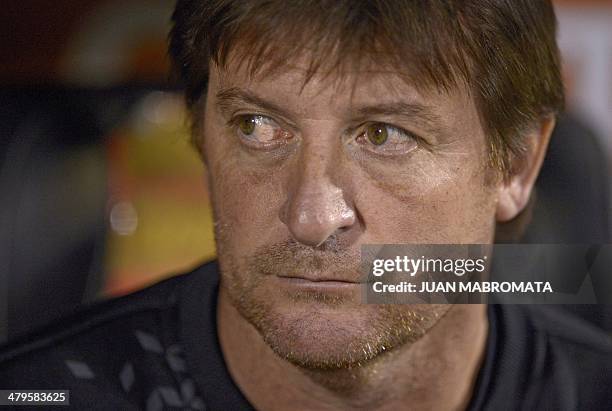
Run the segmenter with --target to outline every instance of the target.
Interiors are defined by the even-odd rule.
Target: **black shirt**
[[[9,343],[0,349],[0,389],[69,389],[71,408],[81,410],[248,410],[253,409],[229,375],[219,346],[216,323],[216,302],[219,278],[217,264],[209,263],[188,274],[172,278],[130,295],[98,304]],[[484,362],[468,410],[597,410],[612,409],[612,338],[599,329],[553,307],[492,305],[488,308],[490,328]],[[24,410],[23,405],[14,409]]]

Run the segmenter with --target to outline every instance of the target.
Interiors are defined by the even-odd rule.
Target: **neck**
[[[218,333],[222,350],[231,375],[249,401],[259,410],[271,411],[292,409],[315,410],[392,410],[405,408],[408,403],[411,409],[439,409],[460,410],[465,409],[471,397],[475,380],[484,356],[487,331],[486,305],[457,305],[452,307],[429,332],[416,342],[396,349],[360,367],[349,370],[322,371],[301,369],[276,355],[265,343],[257,331],[238,313],[221,286],[218,303]]]

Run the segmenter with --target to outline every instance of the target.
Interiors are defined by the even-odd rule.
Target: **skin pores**
[[[218,255],[222,273],[221,303],[231,303],[278,355],[307,370],[361,367],[384,353],[418,340],[447,312],[449,306],[433,305],[361,305],[358,264],[361,244],[400,243],[490,243],[493,239],[497,198],[487,163],[487,143],[474,103],[465,91],[457,90],[451,93],[419,92],[395,73],[386,70],[344,73],[340,82],[317,74],[304,85],[304,71],[298,65],[268,77],[249,76],[245,70],[212,66],[207,96],[199,130],[203,151],[208,167],[215,215]]]

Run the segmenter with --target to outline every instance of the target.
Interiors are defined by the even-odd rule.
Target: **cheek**
[[[215,213],[215,220],[217,235],[221,237],[223,246],[232,248],[234,254],[248,254],[255,250],[258,246],[278,240],[278,217],[280,208],[283,202],[282,192],[276,174],[255,171],[241,166],[239,156],[233,155],[227,145],[215,144],[213,137],[204,145],[208,155],[209,170],[211,177],[211,195]]]
[[[494,229],[495,199],[494,190],[486,185],[484,171],[479,168],[466,165],[462,167],[452,166],[445,168],[438,164],[436,168],[424,165],[420,170],[404,175],[402,182],[395,179],[370,179],[364,185],[357,202],[368,228],[368,242],[377,243],[437,243],[442,244],[465,243],[488,243],[492,241]]]

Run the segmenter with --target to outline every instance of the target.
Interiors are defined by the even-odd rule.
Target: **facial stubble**
[[[331,246],[313,249],[292,241],[283,242],[259,248],[251,255],[238,259],[227,246],[225,230],[217,230],[219,259],[223,275],[222,285],[234,306],[243,318],[255,328],[275,354],[306,371],[315,372],[328,372],[364,369],[385,356],[420,339],[440,318],[447,310],[448,306],[422,305],[380,305],[364,304],[348,296],[319,291],[286,292],[277,290],[270,284],[276,275],[313,270],[328,273],[338,273],[358,265],[358,257],[339,247]]]

